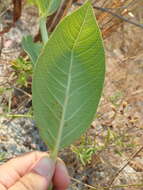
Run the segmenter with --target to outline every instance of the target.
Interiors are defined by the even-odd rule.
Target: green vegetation
[[[43,49],[36,63],[34,70],[32,89],[32,95],[35,119],[39,128],[40,132],[42,138],[51,150],[52,151],[51,156],[56,159],[59,149],[63,148],[71,144],[83,134],[90,125],[94,117],[101,95],[104,81],[105,67],[104,49],[102,40],[98,25],[97,25],[91,4],[87,2],[79,9],[63,19],[52,34]]]
[[[76,155],[79,160],[83,166],[87,166],[86,165],[91,163],[93,156],[104,149],[104,146],[100,146],[95,142],[97,141],[92,139],[92,138],[85,135],[81,137],[80,141],[80,145],[71,145],[71,149]]]
[[[27,87],[32,76],[32,66],[31,62],[27,61],[26,62],[23,58],[19,58],[17,59],[10,64],[12,64],[12,68],[14,69],[16,77],[16,84],[22,87],[23,86]]]

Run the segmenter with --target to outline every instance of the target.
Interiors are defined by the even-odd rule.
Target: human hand
[[[0,190],[47,190],[51,182],[52,182],[54,190],[64,190],[68,187],[69,183],[70,182],[68,173],[66,168],[63,162],[59,158],[55,166],[53,161],[49,158],[47,153],[38,152],[36,151],[37,152],[28,153],[22,156],[17,157],[0,166]]]

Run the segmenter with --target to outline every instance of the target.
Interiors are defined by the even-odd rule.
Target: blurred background
[[[143,0],[95,0],[93,3],[94,10],[103,36],[106,53],[106,77],[103,95],[95,119],[87,133],[83,136],[75,144],[61,152],[60,155],[66,163],[72,178],[70,190],[91,189],[102,190],[106,189],[123,190],[143,190]],[[41,38],[39,32],[37,9],[23,0],[0,0],[0,162],[2,163],[16,155],[34,150],[46,151],[47,148],[40,138],[34,122],[32,118],[33,113],[31,99],[32,66],[27,55],[22,51],[21,43],[23,36],[30,34],[33,36],[35,41],[40,41]],[[59,21],[66,15],[83,4],[83,0],[66,0],[61,8],[53,15],[48,18],[47,25],[49,32],[52,32]]]

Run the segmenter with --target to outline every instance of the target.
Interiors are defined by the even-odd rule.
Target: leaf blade
[[[55,12],[59,7],[62,2],[62,0],[28,0],[28,2],[38,7],[40,15],[43,17],[45,17],[49,16]]]
[[[101,94],[104,80],[105,67],[104,62],[104,50],[99,30],[94,18],[93,11],[89,2],[81,8],[64,19],[55,30],[48,42],[36,66],[33,79],[33,102],[35,117],[43,138],[54,152],[53,154],[56,155],[58,150],[70,144],[76,139],[89,127],[97,108]],[[90,35],[95,33],[94,37],[90,39]],[[93,47],[89,53],[88,50],[91,47]],[[44,101],[47,97],[48,101]]]
[[[62,3],[63,0],[51,0],[49,3],[47,14],[48,12],[47,16],[48,14],[48,16],[52,14],[59,8],[61,3]]]
[[[34,66],[39,56],[42,49],[42,46],[44,46],[40,43],[34,43],[32,37],[33,36],[28,35],[30,36],[27,36],[23,37],[22,42],[22,46],[24,50],[29,56],[33,64]]]

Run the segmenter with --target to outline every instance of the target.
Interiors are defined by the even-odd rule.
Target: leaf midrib
[[[68,75],[67,86],[66,90],[64,103],[63,105],[63,109],[62,113],[61,120],[58,133],[56,144],[53,152],[52,155],[53,158],[56,158],[57,156],[61,141],[62,135],[63,130],[65,121],[65,116],[68,103],[69,95],[71,80],[71,74],[73,63],[73,59],[74,49],[81,33],[82,31],[82,29],[85,23],[89,7],[88,5],[88,8],[87,8],[83,22],[80,28],[80,30],[75,41],[71,50],[71,59]]]

